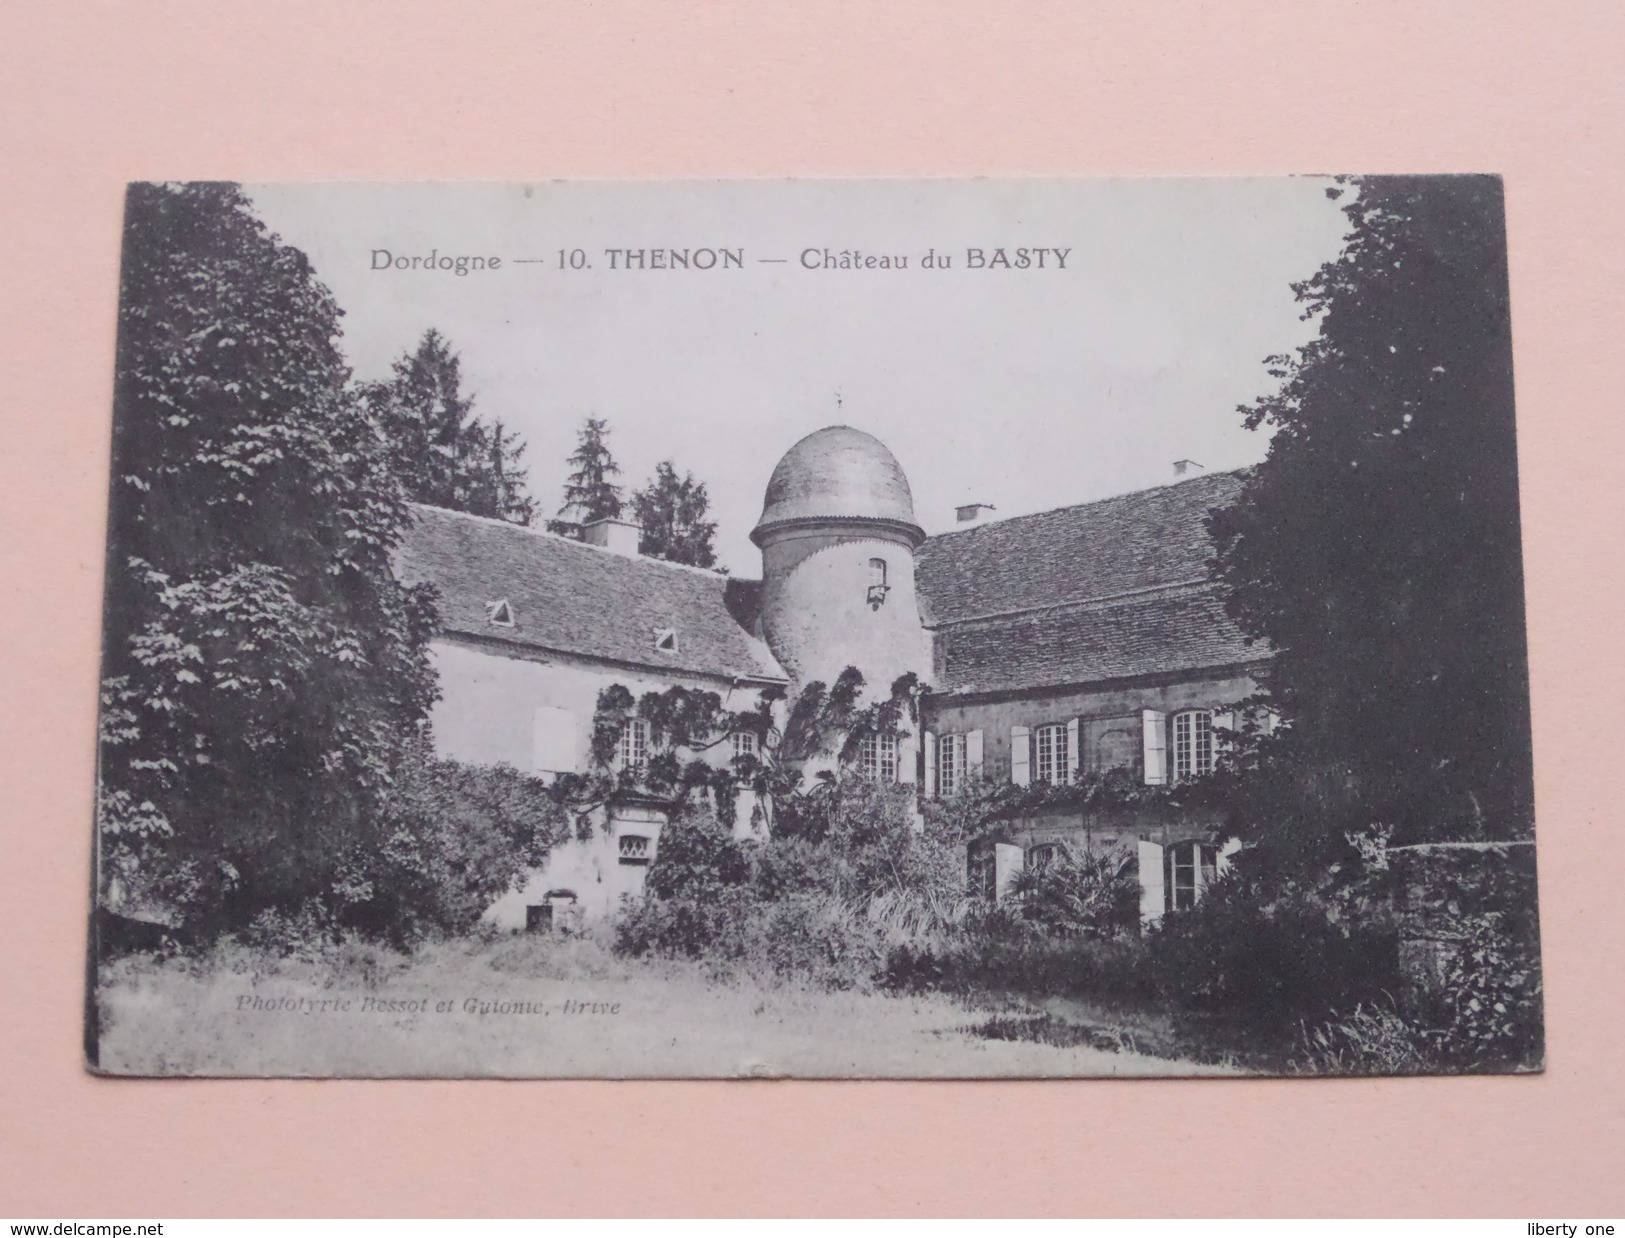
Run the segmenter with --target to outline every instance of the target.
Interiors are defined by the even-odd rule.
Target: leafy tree
[[[339,310],[302,255],[267,232],[236,185],[132,185],[126,207],[118,339],[104,661],[100,806],[103,874],[169,901],[184,900],[196,921],[243,920],[257,907],[293,903],[330,887],[344,852],[365,844],[379,828],[376,810],[404,745],[436,692],[425,650],[432,620],[431,596],[397,583],[388,556],[408,515],[383,427],[369,403],[354,397],[337,343]]]
[[[1212,517],[1231,612],[1247,633],[1276,647],[1266,686],[1287,727],[1255,744],[1256,766],[1240,783],[1255,800],[1241,810],[1267,840],[1311,850],[1338,846],[1346,831],[1391,824],[1396,842],[1441,837],[1516,837],[1531,829],[1531,771],[1507,274],[1501,188],[1496,178],[1361,178],[1344,209],[1352,226],[1342,253],[1294,291],[1322,331],[1294,357],[1271,358],[1282,387],[1244,411],[1247,425],[1274,429],[1267,459],[1252,472],[1236,504]]]
[[[708,497],[705,484],[695,481],[691,472],[679,478],[671,461],[658,463],[654,476],[645,488],[634,492],[632,503],[634,514],[641,527],[639,553],[675,562],[705,568],[713,567],[716,561],[714,542],[717,525],[704,519],[708,511]]]
[[[583,526],[599,519],[620,517],[623,510],[621,488],[610,480],[621,472],[609,450],[607,442],[608,420],[588,417],[578,435],[578,446],[566,462],[572,466],[565,489],[564,498],[556,519],[548,523],[548,531],[578,537]]]
[[[527,525],[534,514],[534,503],[526,495],[527,471],[521,463],[525,447],[519,436],[498,423],[489,427],[473,413],[473,400],[462,392],[460,359],[436,329],[427,330],[415,350],[395,361],[390,382],[370,385],[364,393],[383,423],[397,455],[396,467],[409,497],[418,502]]]

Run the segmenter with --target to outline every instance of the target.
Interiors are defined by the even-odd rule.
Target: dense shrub
[[[652,955],[703,959],[718,976],[738,973],[804,982],[831,989],[867,988],[882,969],[886,957],[881,931],[835,898],[815,892],[794,893],[779,899],[765,899],[747,885],[725,886],[710,899],[681,896],[645,899],[626,908],[616,922],[615,949],[631,956]]]
[[[1368,914],[1352,917],[1339,914],[1343,896],[1324,886],[1275,888],[1262,881],[1234,876],[1218,883],[1196,907],[1169,916],[1146,936],[1146,969],[1160,993],[1187,1010],[1217,1013],[1262,1031],[1293,1027],[1302,1019],[1322,1019],[1331,1011],[1385,999],[1391,1001],[1398,982],[1397,934],[1390,918]]]
[[[745,956],[749,922],[760,913],[760,901],[747,886],[738,885],[720,888],[708,896],[673,895],[663,898],[649,896],[624,906],[614,925],[614,948],[620,953],[637,957],[647,955],[711,959],[724,968],[733,965]]]
[[[1104,855],[1061,853],[1041,868],[1020,870],[1012,881],[1010,892],[1015,912],[1029,924],[1055,936],[1124,937],[1135,933],[1139,919],[1139,889],[1137,861],[1132,850],[1120,849]]]
[[[380,851],[350,856],[330,894],[335,923],[403,943],[431,934],[471,932],[483,910],[518,881],[527,869],[542,866],[551,848],[569,836],[569,813],[551,796],[546,783],[505,766],[485,767],[434,758],[420,747],[400,766],[386,806],[394,826]]]
[[[963,862],[952,847],[914,829],[909,791],[853,779],[822,785],[795,805],[800,822],[818,822],[818,828],[780,836],[763,843],[735,841],[708,806],[693,804],[666,826],[647,884],[647,897],[624,908],[616,926],[616,950],[633,955],[655,954],[706,959],[719,970],[776,976],[833,988],[867,987],[885,972],[887,943],[950,922],[965,909]]]
[[[885,986],[902,991],[941,990],[965,994],[987,992],[1043,996],[1087,997],[1107,1001],[1142,1001],[1156,995],[1154,984],[1144,965],[1144,953],[1137,939],[1108,940],[1095,937],[1051,935],[1000,910],[981,910],[969,916],[960,931],[896,945],[889,953],[884,974]]]
[[[1481,911],[1465,917],[1457,949],[1445,974],[1446,1017],[1443,1023],[1442,1048],[1447,1059],[1464,1069],[1539,1068],[1544,1056],[1542,980],[1535,935],[1519,923],[1533,917],[1533,902],[1524,904],[1517,912]]]
[[[1408,957],[1393,991],[1398,999],[1369,1008],[1338,1005],[1338,1014],[1303,1029],[1300,1040],[1303,1069],[1364,1073],[1404,1073],[1409,1070],[1466,1071],[1538,1069],[1543,1059],[1542,993],[1532,847],[1428,847],[1388,851],[1385,833],[1355,840],[1370,868],[1390,878]],[[1410,1057],[1398,1051],[1400,1025],[1409,1037]]]
[[[747,923],[756,913],[757,896],[748,884],[752,868],[746,849],[707,807],[693,807],[676,814],[663,830],[655,861],[649,871],[645,897],[624,907],[615,924],[615,949],[634,956],[650,954],[695,958],[708,957],[730,963],[744,956]]]
[[[745,884],[751,877],[751,864],[745,848],[719,820],[710,807],[689,806],[677,814],[662,831],[655,861],[648,874],[647,891],[657,899],[685,898],[696,901],[711,897],[720,897],[727,889]]]

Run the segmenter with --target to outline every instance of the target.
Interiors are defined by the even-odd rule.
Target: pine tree
[[[520,464],[527,446],[517,433],[506,429],[499,419],[488,428],[477,420],[468,427],[463,470],[465,494],[463,510],[527,526],[534,517],[534,503],[525,490],[528,470]]]
[[[430,328],[414,350],[395,362],[391,381],[368,388],[367,395],[386,422],[397,456],[397,467],[409,498],[422,503],[528,525],[535,509],[526,492],[527,472],[520,462],[525,446],[516,433],[488,426],[473,413],[473,400],[462,392],[460,359],[442,335]]]
[[[655,475],[644,489],[633,492],[632,507],[641,527],[639,550],[641,554],[708,569],[716,564],[714,540],[717,525],[704,519],[708,511],[708,496],[705,484],[696,482],[690,472],[679,479],[672,461],[662,461],[656,467]]]
[[[566,462],[573,467],[564,490],[564,500],[555,519],[548,523],[548,531],[578,537],[585,524],[605,518],[619,518],[623,510],[621,488],[610,480],[622,472],[610,453],[607,443],[608,420],[588,417],[578,433],[578,446]]]

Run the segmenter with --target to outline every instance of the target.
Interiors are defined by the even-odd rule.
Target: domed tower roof
[[[776,466],[766,488],[763,512],[750,537],[758,545],[776,529],[808,523],[848,521],[882,524],[907,537],[916,547],[926,536],[915,520],[910,487],[901,467],[887,447],[874,436],[848,426],[830,426],[808,435],[789,448]]]

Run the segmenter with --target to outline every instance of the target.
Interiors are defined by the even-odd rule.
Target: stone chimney
[[[641,528],[638,523],[609,517],[605,517],[585,524],[582,528],[582,539],[585,543],[607,549],[612,552],[632,557],[638,557]]]
[[[956,523],[962,526],[980,523],[985,517],[986,513],[996,510],[993,504],[977,502],[956,506]]]
[[[1175,476],[1185,476],[1191,468],[1200,469],[1205,468],[1200,463],[1189,459],[1182,459],[1174,462],[1173,467]]]

